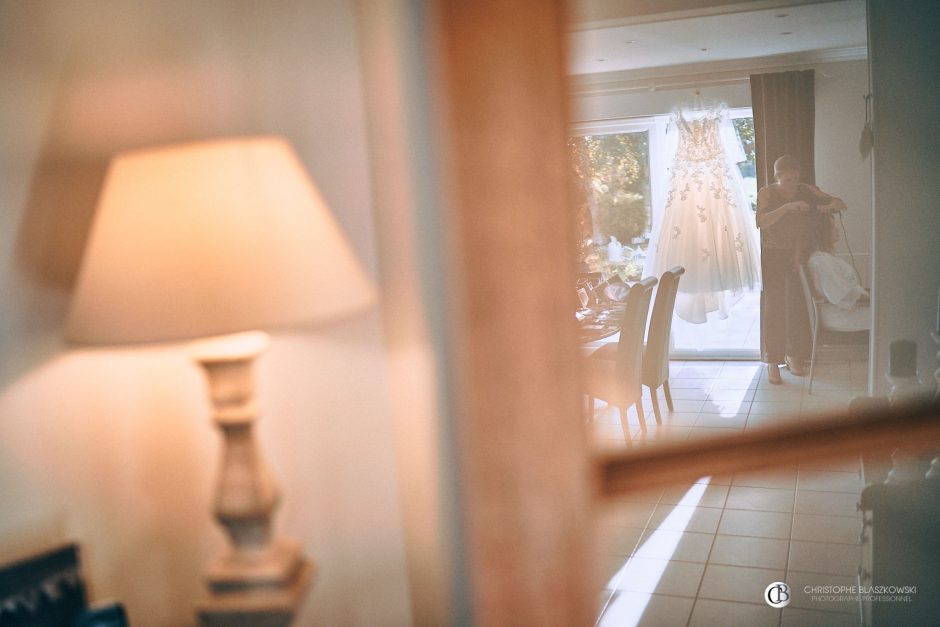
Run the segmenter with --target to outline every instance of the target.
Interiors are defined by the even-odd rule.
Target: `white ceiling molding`
[[[738,13],[834,2],[839,0],[727,0],[723,3],[712,6],[701,0],[655,0],[646,3],[628,2],[621,0],[576,0],[572,5],[573,20],[567,27],[568,32],[590,30],[718,15],[726,15]]]
[[[740,83],[748,81],[751,74],[766,72],[808,69],[823,63],[863,60],[867,58],[867,46],[812,51],[741,59],[602,73],[569,75],[569,87],[572,94],[583,96],[677,89]]]

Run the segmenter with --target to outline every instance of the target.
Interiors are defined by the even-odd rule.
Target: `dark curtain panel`
[[[814,131],[815,113],[814,70],[806,70],[754,75],[750,77],[755,138],[757,181],[759,190],[774,181],[773,162],[784,154],[790,154],[801,163],[801,181],[815,184],[814,155]],[[763,362],[778,363],[783,361],[784,353],[798,362],[809,357],[810,340],[809,325],[800,284],[793,266],[793,251],[764,250],[762,233],[761,351]]]
[[[801,180],[815,185],[814,150],[815,97],[814,90],[814,70],[806,70],[752,75],[750,79],[755,138],[757,181],[759,189],[773,181],[773,162],[785,153],[797,158],[801,164]]]

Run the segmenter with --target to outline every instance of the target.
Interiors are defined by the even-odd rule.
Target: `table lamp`
[[[376,291],[333,216],[290,145],[281,138],[257,137],[218,140],[126,152],[113,158],[104,183],[71,306],[66,337],[75,344],[118,345],[196,340],[194,356],[206,373],[215,422],[223,435],[222,463],[214,500],[214,515],[228,533],[228,548],[209,568],[207,598],[197,611],[204,625],[289,625],[312,576],[313,567],[296,542],[274,536],[271,523],[279,494],[254,438],[253,427],[257,414],[253,392],[252,363],[267,345],[264,329],[326,321],[362,310],[374,302]]]

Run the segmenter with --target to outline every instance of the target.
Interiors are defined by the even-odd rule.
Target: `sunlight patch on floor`
[[[634,553],[608,582],[607,588],[613,592],[597,623],[601,627],[634,627],[639,624],[644,612],[664,573],[668,563],[664,555],[672,556],[677,548],[680,535],[673,532],[686,528],[707,487],[710,478],[706,477],[699,483],[693,484],[680,501],[652,534]],[[622,591],[639,592],[640,594],[621,595]]]

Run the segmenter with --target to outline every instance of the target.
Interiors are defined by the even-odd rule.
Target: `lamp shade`
[[[324,321],[365,308],[375,300],[375,289],[334,217],[288,142],[275,136],[219,140],[121,153],[112,160],[104,183],[70,311],[67,336],[73,342],[91,344],[146,343],[189,339],[256,329]]]

